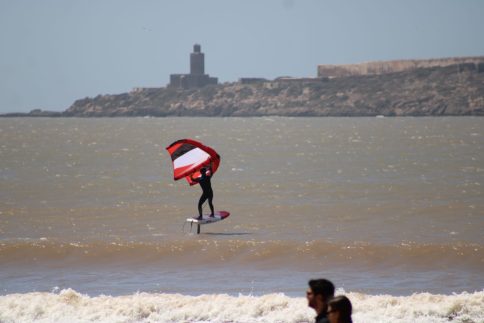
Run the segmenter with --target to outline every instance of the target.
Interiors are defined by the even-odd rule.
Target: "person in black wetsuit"
[[[193,178],[191,175],[192,180],[199,183],[201,188],[203,192],[199,200],[198,205],[199,216],[198,219],[201,220],[202,218],[202,206],[205,201],[208,200],[209,205],[211,212],[210,217],[214,217],[214,207],[212,202],[213,198],[213,192],[211,184],[212,170],[210,166],[208,167],[204,167],[200,169],[201,177],[197,178]]]

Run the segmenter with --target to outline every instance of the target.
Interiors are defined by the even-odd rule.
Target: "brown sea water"
[[[347,290],[375,294],[409,295],[415,292],[451,293],[481,291],[484,287],[484,118],[456,117],[452,118],[226,118],[0,119],[0,294],[71,288],[94,295],[102,293],[116,295],[139,291],[181,293],[193,295],[204,293],[251,293],[259,295],[275,291],[295,296],[304,291],[308,278],[325,276]],[[190,187],[185,181],[173,182],[171,159],[163,148],[180,138],[193,138],[215,148],[222,158],[221,167],[212,179],[215,209],[231,211],[231,216],[222,222],[202,227],[202,235],[193,234],[183,220],[196,214],[196,205],[201,192],[198,187]]]

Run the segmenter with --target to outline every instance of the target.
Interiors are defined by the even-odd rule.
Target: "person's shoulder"
[[[327,317],[328,316],[318,316],[317,318],[316,316],[315,323],[329,323],[329,321]]]

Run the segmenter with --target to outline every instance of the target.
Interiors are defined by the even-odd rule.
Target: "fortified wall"
[[[447,58],[439,59],[417,60],[400,60],[388,61],[370,62],[355,64],[333,65],[318,65],[317,71],[318,77],[327,77],[332,78],[339,77],[363,75],[377,75],[414,70],[420,68],[443,67],[454,65],[457,65],[460,70],[477,70],[480,72],[484,72],[484,56],[478,57]]]

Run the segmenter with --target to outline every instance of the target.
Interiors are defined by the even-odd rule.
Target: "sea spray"
[[[190,296],[179,294],[149,293],[139,293],[116,297],[103,295],[91,296],[79,293],[72,289],[65,289],[55,293],[31,293],[0,296],[0,322],[84,322],[88,321],[105,322],[280,322],[312,322],[315,312],[307,306],[306,299],[301,297],[290,297],[281,293],[258,296],[245,295],[231,296],[224,294],[207,294],[196,296]],[[482,322],[484,318],[484,291],[479,292],[444,295],[419,293],[408,296],[372,295],[350,292],[345,294],[352,300],[354,308],[353,318],[355,322],[415,322],[420,323],[451,322]],[[340,288],[337,293],[345,293]]]

